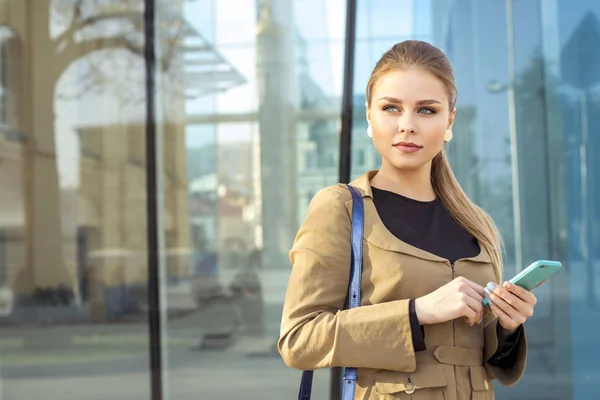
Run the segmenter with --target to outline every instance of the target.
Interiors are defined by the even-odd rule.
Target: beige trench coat
[[[426,351],[414,353],[409,317],[409,300],[428,294],[457,277],[462,276],[483,286],[495,278],[489,255],[483,248],[476,257],[457,260],[452,266],[449,261],[400,241],[387,230],[377,214],[372,198],[370,182],[376,171],[371,171],[351,183],[363,194],[365,212],[361,307],[349,310],[344,308],[347,299],[350,265],[351,194],[343,184],[321,190],[315,195],[290,253],[293,266],[285,301],[278,349],[288,366],[302,370],[343,366],[358,367],[356,399],[494,400],[492,379],[497,379],[503,386],[510,386],[519,380],[525,368],[527,347],[524,332],[517,345],[517,361],[511,369],[501,369],[486,362],[498,349],[497,317],[489,310],[481,324],[470,327],[462,319],[424,326]]]

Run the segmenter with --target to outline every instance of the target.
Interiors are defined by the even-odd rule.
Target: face
[[[391,71],[377,79],[371,94],[371,106],[367,105],[367,118],[371,124],[373,144],[383,160],[382,168],[394,167],[398,169],[414,170],[424,168],[430,168],[432,159],[441,151],[446,130],[452,127],[456,110],[449,110],[449,100],[445,86],[438,78],[424,69],[414,67],[412,68]]]

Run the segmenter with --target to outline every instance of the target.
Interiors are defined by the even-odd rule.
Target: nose
[[[406,114],[399,118],[398,125],[398,129],[400,133],[413,134],[417,133],[416,132],[416,127],[414,122],[412,116],[406,115]]]

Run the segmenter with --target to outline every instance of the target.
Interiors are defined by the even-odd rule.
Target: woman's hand
[[[424,325],[440,323],[462,317],[464,317],[467,323],[471,326],[481,321],[484,310],[482,303],[486,293],[483,287],[463,277],[459,277],[450,282],[431,293],[415,300],[415,310],[420,324]]]
[[[501,327],[509,334],[514,333],[517,328],[524,323],[534,314],[534,308],[537,302],[535,295],[529,291],[509,282],[505,282],[503,286],[499,286],[493,283],[488,284],[486,291],[490,292],[489,298],[491,310],[498,316]]]

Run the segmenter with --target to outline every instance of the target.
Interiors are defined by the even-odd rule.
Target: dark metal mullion
[[[340,154],[339,177],[341,183],[347,183],[350,181],[351,169],[351,137],[353,117],[353,94],[355,50],[356,12],[357,4],[357,0],[347,0],[346,17],[346,34],[345,41],[344,74],[341,117]]]
[[[158,173],[157,168],[155,94],[155,68],[156,64],[155,45],[155,0],[144,0],[145,63],[146,83],[146,186],[148,261],[148,275],[147,290],[150,369],[150,380],[151,400],[162,400],[162,369],[160,304],[159,259],[159,241],[157,195],[157,186]]]
[[[355,56],[356,22],[357,0],[347,0],[346,11],[346,25],[344,67],[344,76],[342,102],[341,119],[339,178],[340,183],[346,183],[350,182],[351,172],[351,148],[353,113],[353,106],[354,96],[353,91]],[[342,372],[341,368],[332,368],[331,372],[330,393],[330,400],[341,400],[341,388]]]

